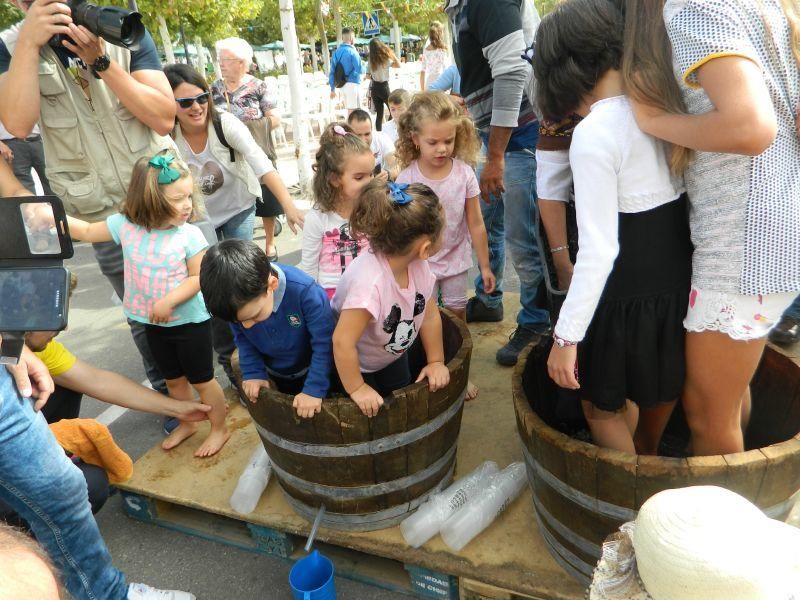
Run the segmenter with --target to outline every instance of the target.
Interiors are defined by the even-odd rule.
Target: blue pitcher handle
[[[311,600],[311,592],[305,591],[304,593],[303,600]]]

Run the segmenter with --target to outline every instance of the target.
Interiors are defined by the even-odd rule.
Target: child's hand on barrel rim
[[[321,411],[322,402],[322,398],[314,397],[308,394],[300,393],[295,396],[293,402],[293,406],[296,410],[299,417],[304,418],[312,418]]]
[[[375,416],[384,402],[383,398],[379,393],[366,383],[364,383],[350,395],[351,398],[368,418]]]
[[[440,361],[436,361],[427,364],[421,371],[416,381],[419,382],[427,377],[430,391],[434,392],[445,387],[449,384],[450,376],[449,371],[444,363]]]
[[[269,381],[260,379],[253,379],[251,380],[243,380],[242,385],[243,389],[249,400],[254,404],[258,399],[261,388],[265,388],[269,389],[270,385]]]

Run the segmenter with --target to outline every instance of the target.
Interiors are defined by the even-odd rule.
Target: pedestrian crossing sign
[[[370,13],[366,12],[362,13],[363,33],[364,36],[372,36],[380,34],[380,29],[379,12],[374,11]]]

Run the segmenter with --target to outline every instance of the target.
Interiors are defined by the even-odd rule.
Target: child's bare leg
[[[192,422],[186,422],[180,421],[179,424],[162,443],[163,450],[169,450],[177,446],[197,431],[197,424]],[[169,394],[173,398],[182,401],[194,401],[191,385],[185,377],[180,377],[175,379],[165,380]]]
[[[262,217],[262,222],[264,230],[265,240],[265,252],[269,257],[275,254],[274,237],[275,217]]]
[[[632,437],[624,414],[620,412],[609,412],[595,408],[589,401],[583,400],[582,404],[583,410],[591,431],[595,444],[601,447],[619,450],[632,454],[636,453]]]
[[[641,409],[640,413],[641,417],[634,436],[635,445],[638,453],[646,455],[657,455],[660,441],[677,401],[664,403],[651,408]]]
[[[230,435],[225,425],[226,405],[223,390],[214,378],[204,383],[193,384],[199,395],[202,402],[211,406],[212,410],[208,413],[211,429],[208,436],[194,454],[195,457],[210,457],[219,451],[229,439]]]
[[[634,436],[639,422],[640,414],[639,408],[637,404],[626,398],[626,409],[624,413],[625,422],[632,437]]]

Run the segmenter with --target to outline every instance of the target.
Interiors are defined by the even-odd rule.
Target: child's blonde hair
[[[427,236],[434,242],[439,236],[444,226],[444,215],[437,195],[426,185],[418,183],[408,185],[389,183],[379,179],[373,179],[364,189],[350,218],[351,234],[362,235],[368,239],[373,250],[388,256],[397,256],[407,252],[411,244],[421,236]],[[411,201],[397,201],[404,196]]]
[[[430,48],[437,49],[446,50],[447,46],[444,39],[444,29],[442,23],[438,21],[432,21],[429,28],[429,37],[428,44]]]
[[[154,157],[142,157],[135,163],[124,202],[120,208],[120,212],[131,222],[149,230],[163,226],[166,221],[175,216],[172,208],[164,193],[164,184],[159,184],[158,179],[161,169],[157,167],[150,166],[149,162]],[[192,178],[188,165],[173,154],[165,150],[155,156],[163,156],[168,155],[174,157],[168,166],[177,171],[180,175],[179,179]],[[201,211],[197,204],[198,193],[196,186],[192,196],[192,214],[190,221],[199,216]]]
[[[472,121],[448,95],[438,92],[421,92],[414,96],[407,110],[398,120],[398,137],[395,155],[401,167],[405,168],[420,156],[420,150],[413,140],[413,134],[420,134],[422,125],[425,120],[442,121],[452,121],[456,127],[456,136],[453,156],[473,166],[477,163],[480,147],[480,140]]]
[[[313,165],[314,175],[312,187],[314,195],[314,208],[326,212],[335,211],[338,189],[331,184],[332,175],[342,176],[342,168],[346,157],[357,154],[367,153],[372,154],[370,147],[354,133],[351,127],[345,123],[330,123],[323,132],[320,138],[320,145],[315,157],[317,162]]]

